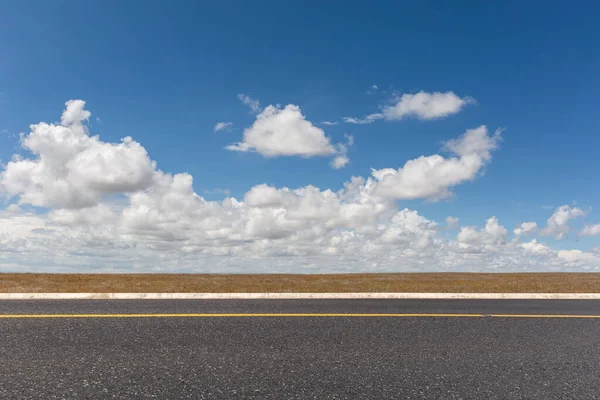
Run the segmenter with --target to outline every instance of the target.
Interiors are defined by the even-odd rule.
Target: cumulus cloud
[[[385,243],[410,243],[410,250],[423,250],[432,246],[435,240],[437,224],[423,217],[413,210],[403,209],[393,215],[388,226],[382,229],[381,240]]]
[[[474,180],[481,171],[491,160],[491,152],[496,149],[500,140],[500,129],[490,135],[486,127],[482,125],[477,128],[468,130],[459,138],[450,140],[444,144],[444,149],[453,153],[455,157],[445,158],[440,155],[422,156],[416,159],[410,160],[397,170],[391,169],[372,170],[372,175],[378,181],[375,185],[375,193],[385,197],[391,197],[397,199],[408,199],[427,198],[433,200],[438,200],[452,195],[450,188],[464,182]]]
[[[344,167],[349,164],[350,160],[347,154],[348,148],[353,145],[354,141],[354,137],[352,135],[344,134],[347,141],[346,145],[341,143],[337,144],[337,154],[331,162],[331,167],[335,169],[340,169]]]
[[[551,253],[551,249],[543,243],[539,243],[535,238],[529,242],[519,244],[519,248],[520,247],[527,253],[533,255],[547,255]]]
[[[260,103],[258,100],[254,99],[249,96],[245,94],[238,94],[238,99],[244,104],[248,106],[253,113],[259,113],[261,110]]]
[[[88,121],[92,113],[84,109],[85,105],[85,101],[81,100],[70,100],[65,103],[66,107],[62,114],[61,119],[61,126],[69,126],[79,124],[83,121]]]
[[[332,155],[337,151],[325,134],[323,130],[315,126],[305,118],[298,106],[290,104],[283,108],[270,105],[261,112],[252,126],[244,131],[243,141],[227,146],[227,149],[235,151],[255,151],[266,157],[289,156],[300,156],[307,157]]]
[[[538,228],[536,222],[524,222],[517,228],[513,230],[514,235],[517,237],[528,235],[532,234],[536,232]]]
[[[216,132],[224,130],[227,130],[231,128],[233,124],[232,122],[219,122],[215,125],[214,130]]]
[[[449,229],[453,229],[457,227],[459,223],[459,218],[451,216],[449,216],[445,218],[446,225]]]
[[[339,155],[334,158],[331,162],[331,166],[335,169],[339,169],[345,167],[350,161],[349,157],[345,154],[341,155]]]
[[[0,212],[0,269],[36,271],[156,271],[221,272],[293,272],[304,266],[318,266],[320,272],[372,271],[451,271],[542,270],[550,268],[600,268],[599,258],[591,253],[558,253],[535,241],[524,243],[506,240],[507,231],[495,217],[489,218],[483,228],[462,227],[455,240],[441,239],[438,224],[414,210],[399,208],[395,200],[409,192],[409,198],[428,198],[446,190],[439,188],[469,181],[443,178],[441,172],[422,173],[419,179],[433,182],[434,191],[417,188],[408,177],[397,180],[396,184],[409,186],[386,197],[380,193],[383,176],[353,177],[338,190],[324,189],[309,185],[297,188],[278,187],[262,184],[254,186],[239,199],[227,197],[221,201],[209,201],[195,192],[193,177],[188,173],[170,174],[157,169],[142,146],[130,139],[117,144],[107,143],[88,133],[85,122],[90,116],[81,101],[69,102],[60,124],[37,123],[23,139],[23,146],[32,152],[32,159],[16,158],[3,169],[1,179],[3,193],[13,198],[8,206]],[[497,138],[478,128],[445,145],[455,156],[443,161],[468,165],[488,163]],[[392,169],[390,173],[404,174],[409,160],[400,170]],[[455,166],[445,168],[451,176]],[[353,143],[349,135],[345,147]]]
[[[66,103],[66,108],[58,125],[41,122],[30,126],[31,132],[22,137],[22,146],[36,157],[32,159],[12,158],[0,176],[0,191],[10,196],[18,196],[20,204],[29,204],[41,207],[53,207],[76,208],[92,206],[98,203],[104,195],[132,192],[145,189],[151,185],[155,163],[151,161],[145,149],[130,137],[123,138],[121,143],[103,143],[98,136],[90,136],[85,123],[92,114],[84,108],[85,102],[81,100],[72,100]]]
[[[490,246],[502,244],[506,241],[507,230],[501,225],[496,217],[492,217],[487,220],[484,228],[480,230],[473,226],[462,227],[457,236],[457,242],[475,246]]]
[[[581,236],[596,236],[600,235],[600,224],[596,224],[592,225],[585,225],[581,232],[580,233]]]
[[[594,254],[574,249],[576,250],[562,250],[558,251],[558,257],[563,260],[569,263],[585,262],[593,260],[596,258]]]
[[[394,100],[391,104],[381,107],[381,112],[368,115],[364,118],[346,117],[342,118],[344,122],[354,124],[369,124],[378,120],[395,121],[408,117],[413,117],[422,120],[430,120],[443,118],[459,112],[467,105],[476,103],[476,100],[468,96],[461,98],[451,91],[447,92],[436,92],[430,93],[422,91],[414,94],[406,93]]]
[[[466,105],[475,103],[475,99],[468,97],[461,98],[451,91],[447,92],[436,92],[430,93],[422,91],[415,94],[404,94],[399,98],[395,104],[384,107],[382,111],[383,117],[387,120],[399,120],[408,117],[414,117],[424,120],[428,120],[442,118],[457,113]]]
[[[564,205],[557,208],[552,215],[547,221],[547,225],[540,232],[541,235],[546,236],[551,236],[559,240],[561,240],[565,238],[570,230],[570,228],[568,224],[570,220],[579,217],[584,216],[585,212],[580,208]]]
[[[312,124],[302,113],[298,106],[290,104],[283,108],[270,105],[259,114],[252,126],[244,131],[243,141],[227,146],[228,150],[244,152],[256,152],[266,157],[291,156],[298,156],[307,158],[315,156],[335,156],[331,164],[333,168],[341,168],[349,163],[346,144],[333,144],[322,129]]]

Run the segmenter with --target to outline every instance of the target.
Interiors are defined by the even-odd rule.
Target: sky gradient
[[[373,271],[556,271],[600,270],[600,187],[595,171],[600,171],[598,101],[600,86],[599,5],[589,2],[427,2],[234,2],[140,2],[8,1],[0,7],[0,226],[0,271],[356,272]]]

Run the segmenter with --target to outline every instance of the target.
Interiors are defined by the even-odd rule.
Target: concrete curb
[[[201,300],[222,299],[488,299],[559,300],[583,300],[600,299],[600,293],[0,293],[0,300],[75,300],[79,299],[102,300],[116,300],[171,299],[197,299]]]

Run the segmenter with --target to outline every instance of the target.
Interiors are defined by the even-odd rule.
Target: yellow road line
[[[483,317],[483,314],[393,314],[387,313],[383,314],[379,313],[300,313],[202,313],[190,313],[186,314],[0,314],[0,319],[15,318],[163,318],[172,317],[176,318],[189,317]]]
[[[394,317],[398,318],[405,317],[455,317],[468,318],[472,317],[479,318],[485,317],[508,318],[577,318],[600,319],[600,315],[526,314],[476,314],[472,313],[468,314],[436,313],[432,314],[416,313],[198,313],[176,314],[155,314],[146,313],[142,314],[0,314],[0,319],[67,318],[207,318],[230,317]]]

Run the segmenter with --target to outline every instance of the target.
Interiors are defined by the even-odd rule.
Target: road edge
[[[0,293],[0,300],[114,300],[123,300],[192,299],[205,300],[228,299],[359,299],[488,299],[492,300],[505,299],[528,300],[585,300],[600,299],[600,293],[414,293],[405,292],[401,293],[377,293],[370,293]]]

